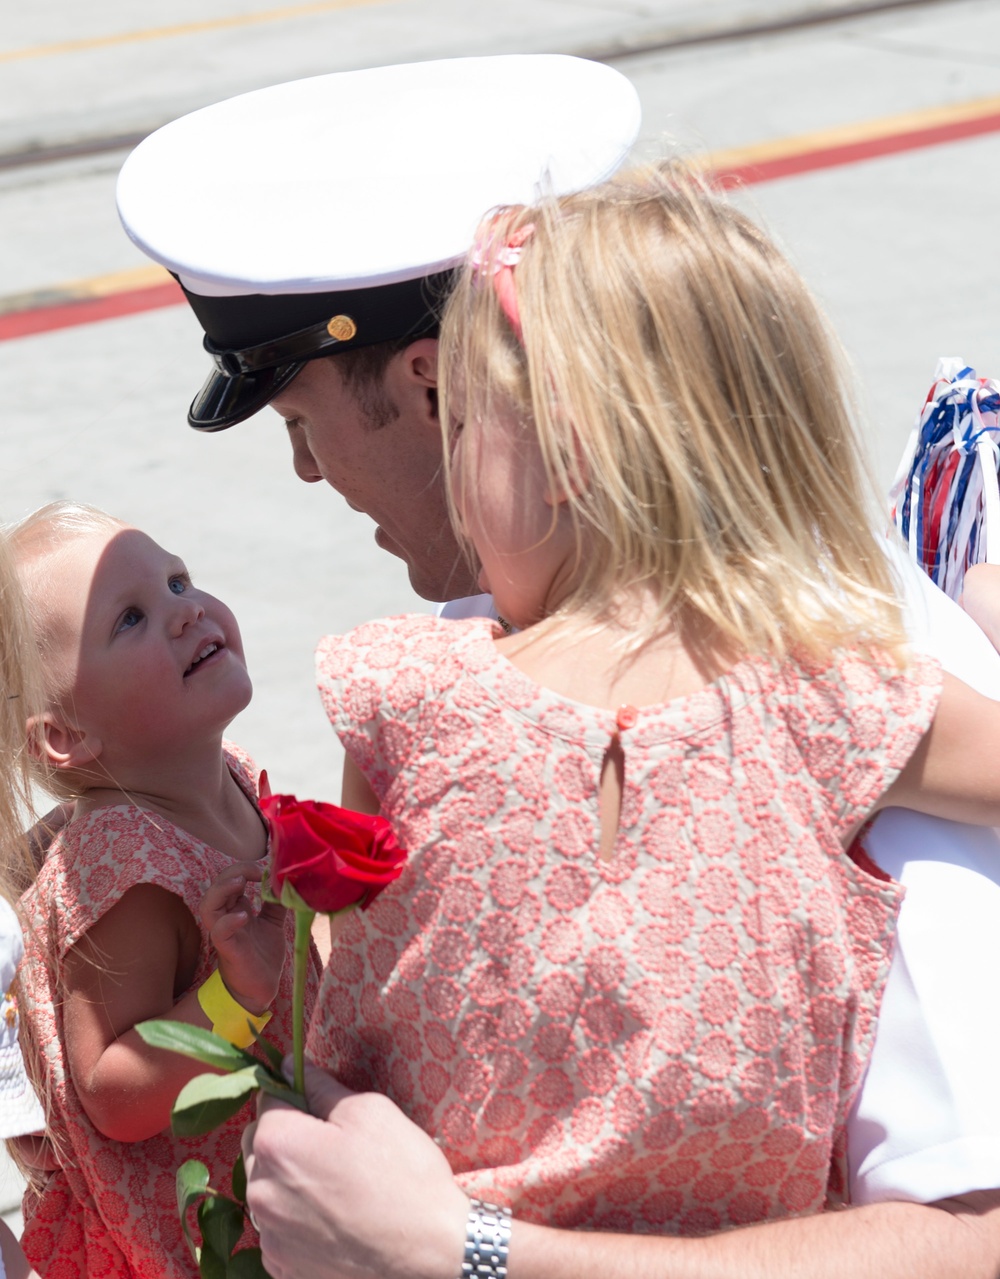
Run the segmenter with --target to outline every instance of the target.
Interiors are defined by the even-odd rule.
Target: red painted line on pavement
[[[953,121],[924,128],[865,138],[837,145],[775,157],[744,165],[726,166],[712,172],[713,180],[725,189],[758,183],[964,139],[1000,130],[1000,110],[979,117]]]
[[[1000,130],[1000,112],[996,99],[913,114],[910,118],[928,121],[921,127],[907,127],[906,116],[892,121],[877,121],[829,134],[796,139],[755,147],[740,148],[728,154],[735,162],[730,164],[720,153],[718,166],[708,170],[712,180],[725,189],[745,186],[975,137]],[[184,301],[180,287],[172,280],[136,288],[113,288],[107,292],[0,313],[0,342],[174,305]],[[94,281],[91,286],[100,290],[102,281]],[[740,154],[749,158],[740,163]],[[749,159],[756,152],[760,159]]]
[[[164,284],[9,313],[0,315],[0,341],[7,340],[175,305],[184,300],[183,292],[175,281],[171,280]]]

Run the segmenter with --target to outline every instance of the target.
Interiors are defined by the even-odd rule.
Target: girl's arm
[[[184,1084],[207,1067],[178,1054],[148,1047],[133,1028],[139,1022],[153,1018],[166,1018],[208,1028],[210,1023],[198,1001],[198,989],[188,989],[197,968],[201,937],[197,924],[181,898],[153,884],[133,886],[68,953],[64,965],[66,1051],[73,1081],[87,1115],[104,1135],[119,1141],[141,1141],[168,1128],[172,1105]],[[254,1015],[264,1012],[276,994],[285,952],[284,909],[265,903],[256,919],[243,892],[247,879],[260,879],[260,866],[240,863],[220,875],[206,893],[201,912],[220,949],[219,972],[236,1001]]]
[[[1000,826],[1000,703],[984,696],[945,672],[939,705],[931,726],[897,778],[876,804],[877,809],[892,806],[905,807],[946,819],[978,825]]]

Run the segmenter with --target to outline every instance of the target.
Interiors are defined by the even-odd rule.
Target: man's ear
[[[97,759],[103,748],[101,741],[91,733],[67,722],[54,712],[46,712],[30,717],[27,724],[29,748],[33,756],[56,771],[79,770]]]
[[[438,357],[439,343],[437,338],[421,338],[411,343],[401,354],[400,373],[403,384],[403,392],[408,398],[413,409],[430,425],[439,431],[438,402]]]

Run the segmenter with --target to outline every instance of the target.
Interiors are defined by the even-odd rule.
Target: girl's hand
[[[248,882],[259,882],[263,876],[262,863],[235,863],[219,874],[206,891],[200,906],[201,920],[217,953],[220,975],[233,998],[249,1012],[259,1015],[268,1008],[276,996],[286,951],[285,928],[286,909],[275,903],[263,902],[257,914],[245,891]]]

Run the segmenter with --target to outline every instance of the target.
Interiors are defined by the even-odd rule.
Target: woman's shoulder
[[[497,625],[492,619],[480,616],[460,619],[452,619],[423,614],[406,614],[367,622],[342,635],[327,635],[317,646],[317,671],[320,681],[335,680],[364,670],[371,674],[395,671],[404,666],[432,664],[443,656],[492,634]]]
[[[794,696],[811,698],[816,687],[824,690],[846,705],[872,700],[898,705],[900,709],[925,696],[939,696],[943,673],[940,661],[924,652],[910,651],[899,654],[882,649],[859,645],[839,649],[825,655],[793,654],[783,665],[784,686]]]

